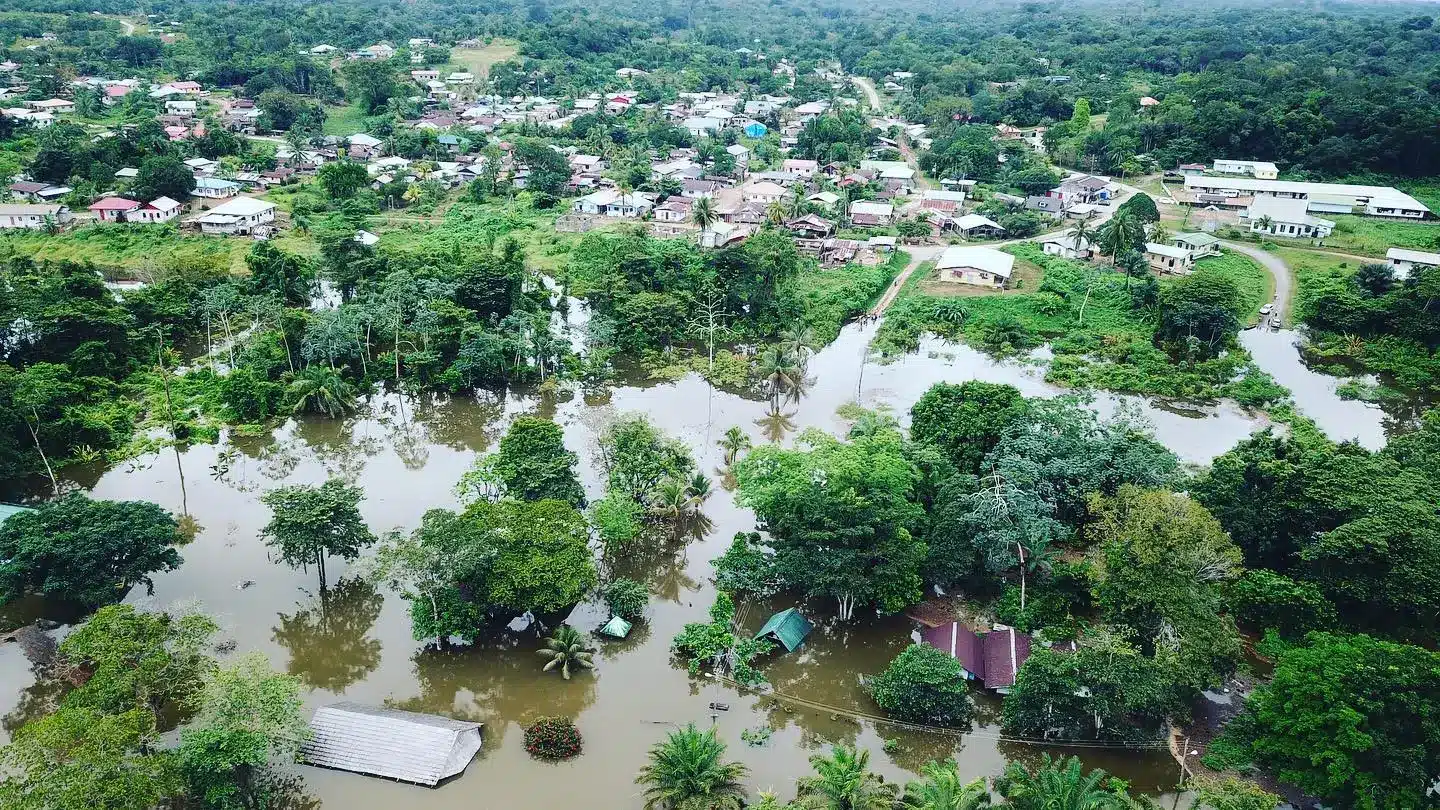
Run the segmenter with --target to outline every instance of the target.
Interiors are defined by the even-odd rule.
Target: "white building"
[[[138,209],[128,212],[125,216],[126,221],[153,224],[169,221],[177,218],[183,207],[182,203],[165,196],[161,196],[147,203]]]
[[[785,188],[778,184],[766,180],[747,184],[741,188],[743,201],[764,204],[779,202],[787,196]]]
[[[1145,246],[1145,256],[1151,268],[1159,272],[1183,275],[1193,272],[1194,260],[1190,251],[1184,248],[1151,242],[1147,242]]]
[[[1274,163],[1262,161],[1215,159],[1212,170],[1218,173],[1244,175],[1263,180],[1275,180],[1278,176],[1278,169]]]
[[[197,177],[195,187],[193,191],[194,196],[210,199],[225,199],[237,196],[240,191],[240,185],[234,181],[211,177]]]
[[[1309,211],[1317,213],[1362,213],[1366,215],[1411,219],[1423,219],[1431,213],[1428,207],[1408,194],[1392,187],[1329,183],[1321,183],[1187,175],[1185,179],[1185,191],[1214,198],[1215,204],[1245,207],[1244,197],[1273,197],[1305,200]],[[1207,204],[1213,201],[1201,199],[1200,204]]]
[[[579,213],[619,218],[639,218],[650,212],[655,207],[655,199],[653,195],[639,192],[624,194],[613,189],[605,189],[577,199],[572,205],[572,210]]]
[[[941,280],[999,289],[1003,287],[1013,273],[1014,256],[994,248],[953,246],[946,249],[937,261],[936,266]]]
[[[683,122],[682,127],[690,132],[692,136],[697,137],[708,135],[714,135],[722,126],[721,120],[710,117],[690,117]]]
[[[1335,225],[1333,221],[1316,217],[1308,213],[1308,201],[1301,199],[1261,196],[1256,196],[1246,214],[1252,232],[1291,238],[1326,238],[1333,232]]]
[[[1414,270],[1440,267],[1440,253],[1422,251],[1400,248],[1389,248],[1386,254],[1386,258],[1389,264],[1394,270],[1395,277],[1399,279],[1408,279]]]
[[[48,223],[52,222],[61,226],[72,219],[69,210],[65,205],[51,204],[0,204],[0,229],[38,229],[46,227]]]
[[[1088,239],[1078,239],[1072,234],[1068,233],[1063,235],[1049,238],[1042,242],[1042,251],[1048,255],[1054,255],[1073,260],[1088,260],[1095,254],[1094,247]]]
[[[202,233],[213,235],[241,235],[253,233],[256,228],[274,221],[276,208],[275,204],[250,197],[240,197],[222,204],[197,218]]]

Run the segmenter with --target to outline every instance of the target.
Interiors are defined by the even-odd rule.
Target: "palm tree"
[[[1083,244],[1088,242],[1093,244],[1096,235],[1095,230],[1088,220],[1079,220],[1069,232],[1073,240],[1074,246],[1077,254],[1083,251]]]
[[[769,204],[766,209],[765,217],[767,224],[778,227],[786,221],[786,210],[783,204],[777,201]]]
[[[1127,212],[1117,212],[1114,216],[1100,226],[1096,233],[1101,252],[1110,255],[1113,264],[1120,253],[1133,248],[1143,240],[1143,231],[1136,220]]]
[[[564,679],[569,680],[571,676],[571,666],[588,669],[594,669],[593,656],[590,650],[585,647],[582,635],[575,629],[563,624],[546,640],[545,645],[537,654],[549,659],[541,671],[548,672],[559,667]]]
[[[1041,766],[1034,772],[1020,762],[1011,763],[996,784],[998,792],[1007,799],[1009,805],[1020,810],[1120,810],[1128,805],[1126,794],[1108,789],[1106,771],[1097,768],[1086,775],[1078,758],[1072,757],[1062,765],[1053,762],[1047,753],[1043,758]]]
[[[713,487],[709,478],[702,473],[696,471],[687,484],[686,491],[693,505],[698,506],[705,502],[713,492]]]
[[[1262,231],[1270,232],[1275,223],[1272,217],[1268,215],[1262,215],[1253,223]]]
[[[674,478],[667,478],[659,483],[651,496],[650,510],[671,525],[674,536],[679,536],[681,527],[690,515],[695,502],[690,492],[687,482]]]
[[[902,803],[907,810],[980,810],[991,806],[990,796],[983,780],[978,779],[967,783],[962,782],[958,773],[957,763],[953,760],[942,762],[931,762],[922,769],[923,779],[910,782],[906,785]]]
[[[691,217],[693,222],[700,227],[702,236],[719,219],[713,198],[705,195],[696,200],[691,209]]]
[[[740,454],[751,447],[751,441],[748,435],[737,426],[731,426],[717,443],[724,452],[725,463],[730,466],[737,460]]]
[[[898,791],[896,785],[884,783],[883,777],[868,770],[869,751],[842,745],[835,747],[830,755],[815,755],[809,758],[816,775],[801,778],[798,782],[796,806],[805,810],[890,810],[896,801]]]
[[[968,311],[966,307],[959,299],[942,299],[935,304],[934,317],[937,322],[949,326],[953,332],[958,333],[968,319]]]
[[[1151,226],[1149,234],[1149,240],[1156,243],[1163,244],[1167,244],[1172,237],[1168,229],[1158,222]]]
[[[766,415],[754,422],[760,428],[763,436],[771,443],[777,443],[797,428],[794,420],[795,412],[786,413],[782,411],[777,401],[772,401],[770,410]]]
[[[356,389],[340,375],[340,371],[323,366],[311,366],[302,370],[288,385],[286,392],[293,413],[315,413],[338,419],[355,410]]]
[[[779,345],[767,348],[758,359],[758,369],[764,380],[770,385],[772,401],[778,402],[781,391],[792,389],[799,386],[803,377],[804,369],[793,357]]]
[[[797,324],[781,332],[779,340],[779,347],[786,353],[795,359],[796,363],[803,369],[809,356],[814,350],[817,341],[813,330],[802,324]]]
[[[645,785],[645,810],[739,810],[744,806],[746,793],[742,780],[748,775],[748,768],[740,762],[724,762],[725,744],[719,740],[714,730],[699,731],[692,723],[684,728],[670,732],[666,739],[652,747],[649,753],[649,763],[641,768],[635,779],[636,784]]]

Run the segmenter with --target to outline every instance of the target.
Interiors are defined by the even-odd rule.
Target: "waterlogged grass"
[[[1241,294],[1243,303],[1242,318],[1247,324],[1257,322],[1261,306],[1275,297],[1275,286],[1273,277],[1262,267],[1248,256],[1235,252],[1228,252],[1220,256],[1208,257],[1197,262],[1196,270],[1222,275],[1235,283]]]
[[[826,345],[837,337],[845,322],[867,311],[889,286],[895,277],[910,261],[907,253],[896,251],[886,263],[872,266],[850,264],[835,268],[802,271],[797,283],[800,296],[804,303],[806,324],[814,331],[818,341]]]
[[[229,267],[235,270],[244,270],[244,257],[254,242],[250,239],[184,235],[172,224],[160,225],[90,225],[52,235],[37,232],[9,233],[0,238],[0,255],[19,255],[41,260],[89,263],[112,275],[140,274],[157,268],[187,263],[198,263]],[[290,250],[296,250],[296,239],[282,238],[278,244]]]
[[[1153,312],[1132,306],[1132,282],[1107,267],[1046,256],[1037,244],[1025,243],[1005,247],[1006,251],[1043,270],[1043,280],[1033,292],[944,299],[924,294],[924,286],[908,286],[889,312],[873,346],[884,357],[915,351],[924,332],[931,332],[1002,355],[1028,351],[1048,341],[1054,355],[1045,379],[1055,384],[1193,400],[1211,400],[1228,396],[1253,407],[1282,399],[1286,392],[1253,366],[1244,350],[1233,349],[1220,358],[1181,364],[1153,344],[1157,323]],[[1270,297],[1266,271],[1245,257],[1230,254],[1207,261],[1200,272],[1220,273],[1235,281],[1242,294],[1245,312],[1256,311]]]

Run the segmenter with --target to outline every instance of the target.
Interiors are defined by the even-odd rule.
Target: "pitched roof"
[[[129,211],[141,207],[142,203],[138,201],[120,197],[105,197],[89,205],[88,209],[92,211]]]
[[[756,634],[756,638],[771,637],[778,641],[789,651],[793,651],[801,645],[813,628],[813,624],[793,607],[774,614]]]
[[[0,523],[4,523],[6,520],[14,515],[35,510],[29,508],[5,503],[0,503]]]
[[[1014,256],[996,249],[985,247],[952,246],[946,249],[941,255],[936,264],[937,269],[973,268],[1007,279],[1012,273],[1014,262]]]
[[[922,641],[956,658],[966,670],[977,678],[983,678],[985,661],[980,636],[956,621],[936,627],[921,630]]]
[[[1015,684],[1017,672],[1031,653],[1031,639],[1029,635],[1017,632],[1014,628],[998,626],[983,637],[984,668],[982,678],[987,688],[994,689],[1007,689]]]
[[[481,746],[480,723],[458,721],[442,717],[342,702],[319,708],[311,722],[312,738],[301,748],[301,758],[308,764],[386,777],[431,786],[446,778],[463,772]]]
[[[606,635],[617,638],[625,638],[632,628],[632,624],[618,615],[613,617],[601,628],[599,632]]]

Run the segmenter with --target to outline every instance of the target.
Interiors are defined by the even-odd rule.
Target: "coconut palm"
[[[701,230],[702,236],[713,224],[720,219],[712,197],[704,196],[695,201],[691,209],[691,219]]]
[[[813,330],[802,324],[797,324],[781,332],[778,345],[788,354],[803,368],[809,355],[813,353],[817,341]]]
[[[650,498],[650,511],[671,525],[674,536],[679,536],[681,528],[692,513],[695,502],[690,492],[687,482],[674,478],[667,478],[657,485]]]
[[[771,203],[767,206],[765,216],[766,222],[770,225],[778,227],[786,221],[787,213],[784,205],[778,201]]]
[[[957,299],[942,299],[935,304],[934,317],[937,322],[949,326],[953,332],[958,332],[968,319],[968,311],[965,304]]]
[[[794,389],[800,385],[803,380],[804,370],[801,364],[788,352],[778,345],[767,348],[757,360],[759,373],[770,386],[772,401],[778,402],[779,396],[782,391]]]
[[[538,650],[537,654],[548,659],[542,670],[546,672],[559,668],[564,679],[569,680],[571,676],[571,667],[594,669],[592,652],[584,644],[583,636],[575,629],[563,624],[546,640],[544,648]]]
[[[991,805],[989,792],[983,780],[978,779],[967,783],[962,781],[958,773],[957,763],[953,760],[942,762],[931,762],[922,769],[923,779],[911,781],[906,785],[901,804],[908,810],[981,810]]]
[[[340,371],[323,366],[311,366],[304,369],[289,383],[286,392],[293,413],[316,413],[332,418],[339,418],[355,409],[356,389],[340,375]]]
[[[785,412],[781,410],[778,400],[773,400],[768,414],[755,421],[766,440],[772,443],[778,443],[797,428],[794,420],[795,412]]]
[[[1259,230],[1267,232],[1271,231],[1275,223],[1274,219],[1268,215],[1263,215],[1255,221],[1255,225]]]
[[[1100,226],[1096,232],[1097,242],[1101,252],[1110,256],[1113,265],[1118,255],[1137,246],[1143,242],[1143,227],[1127,212],[1117,212],[1114,216]]]
[[[736,461],[741,453],[751,447],[751,441],[748,435],[737,426],[731,426],[717,443],[724,452],[725,464],[730,465]]]
[[[697,507],[705,502],[713,492],[713,486],[710,479],[702,473],[698,472],[692,476],[687,485],[686,490],[693,505]]]
[[[712,729],[702,732],[691,723],[684,728],[670,732],[666,739],[651,748],[648,763],[640,769],[634,782],[645,786],[645,810],[738,810],[744,806],[746,792],[742,781],[748,773],[748,768],[740,762],[724,762],[725,746]]]
[[[1124,793],[1108,789],[1106,771],[1097,768],[1086,775],[1079,759],[1072,757],[1061,764],[1053,762],[1047,753],[1043,758],[1041,766],[1033,772],[1020,762],[1011,763],[997,783],[997,791],[1007,799],[1009,805],[1020,810],[1120,810],[1130,805]]]
[[[1096,233],[1095,229],[1088,220],[1080,220],[1072,227],[1068,233],[1072,238],[1077,253],[1083,251],[1083,245],[1088,242],[1093,243],[1096,237]]]
[[[835,747],[830,755],[815,755],[809,758],[816,775],[798,779],[796,806],[805,810],[890,810],[896,802],[898,790],[896,785],[885,783],[882,777],[868,769],[869,751],[842,745]]]

